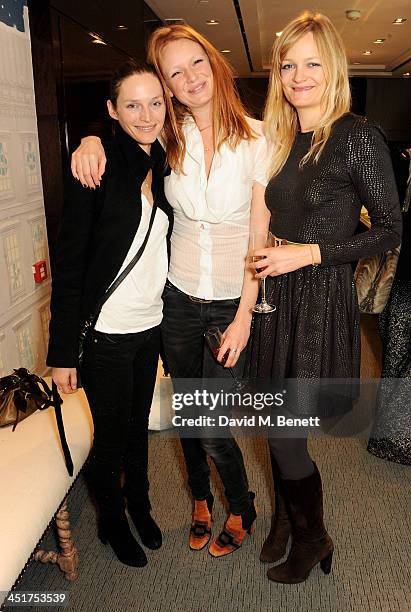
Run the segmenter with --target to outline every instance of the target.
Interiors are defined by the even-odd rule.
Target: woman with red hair
[[[242,352],[248,341],[253,308],[258,294],[258,283],[245,265],[248,249],[250,222],[255,232],[268,221],[269,213],[264,204],[266,145],[260,122],[248,116],[236,91],[232,70],[222,55],[203,36],[187,25],[176,25],[157,29],[149,40],[148,59],[155,67],[164,87],[171,125],[162,134],[171,171],[165,182],[165,193],[174,211],[174,227],[171,239],[171,256],[169,274],[164,293],[164,316],[162,329],[166,358],[173,378],[230,378],[229,368],[235,368],[240,377],[244,363]],[[230,512],[222,532],[209,547],[210,554],[217,557],[228,554],[239,548],[256,517],[254,493],[250,492],[242,455],[237,443],[228,431],[225,437],[181,438],[188,475],[188,483],[195,501],[189,543],[192,550],[200,550],[206,546],[211,535],[213,498],[210,488],[208,454],[213,460],[224,486]],[[104,150],[92,140],[84,143],[72,158],[73,174],[85,185],[97,186],[104,168]],[[224,330],[217,363],[204,343],[204,334],[212,326]]]

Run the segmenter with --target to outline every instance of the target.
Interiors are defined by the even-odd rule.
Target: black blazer
[[[70,176],[67,182],[63,212],[56,254],[56,260],[52,283],[50,335],[47,365],[54,367],[78,367],[78,338],[82,324],[96,309],[97,302],[117,276],[132,243],[141,219],[141,185],[151,167],[153,176],[152,191],[159,208],[169,217],[168,246],[173,222],[173,212],[164,195],[164,176],[166,172],[165,152],[157,140],[151,147],[150,156],[129,136],[118,125],[113,140],[105,144],[107,163],[100,187],[94,190],[82,187],[79,181]]]

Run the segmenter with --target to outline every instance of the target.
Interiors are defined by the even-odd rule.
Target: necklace
[[[211,151],[215,149],[214,148],[213,146],[205,146],[204,144],[204,150],[206,153]],[[200,132],[200,133],[204,131],[205,131],[211,127],[212,127],[212,124],[209,124],[209,125],[203,128],[198,128]]]

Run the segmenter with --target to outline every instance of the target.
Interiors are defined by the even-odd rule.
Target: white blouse
[[[163,301],[161,297],[167,277],[168,260],[166,238],[169,224],[167,216],[161,209],[157,208],[151,232],[145,248],[139,260],[119,286],[104,304],[95,326],[95,330],[106,333],[116,333],[120,334],[140,332],[159,325],[162,320]],[[140,223],[130,248],[117,276],[121,273],[136,254],[146,235],[151,215],[152,207],[142,193],[142,213]]]
[[[165,185],[166,196],[174,210],[174,225],[171,240],[171,257],[169,275],[170,282],[185,293],[199,298],[220,300],[240,297],[242,288],[245,260],[248,248],[249,222],[253,182],[259,182],[265,187],[267,183],[267,144],[262,132],[262,123],[254,119],[247,120],[259,138],[244,140],[233,151],[226,143],[214,155],[208,180],[206,174],[202,137],[193,119],[189,117],[184,126],[187,149],[183,167],[184,173],[178,174],[174,172],[166,178]]]

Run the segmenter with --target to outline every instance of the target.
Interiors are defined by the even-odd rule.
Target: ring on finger
[[[231,348],[230,351],[231,352],[235,353],[238,352],[238,348]]]

